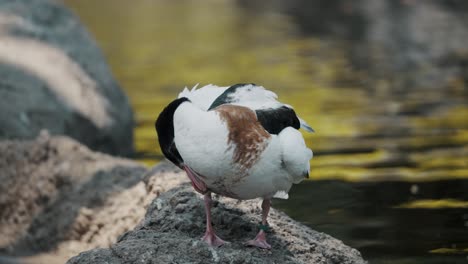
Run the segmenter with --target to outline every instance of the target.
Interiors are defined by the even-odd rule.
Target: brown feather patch
[[[218,112],[221,119],[226,122],[229,133],[228,138],[228,144],[234,147],[234,154],[233,161],[241,166],[241,169],[245,172],[253,166],[258,160],[261,154],[266,147],[268,140],[271,136],[262,126],[257,119],[256,114],[250,109],[246,107],[233,105],[221,105],[214,110]]]

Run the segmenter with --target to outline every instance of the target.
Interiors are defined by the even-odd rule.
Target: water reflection
[[[162,158],[155,136],[153,125],[156,115],[185,86],[210,83],[225,85],[241,82],[256,82],[277,92],[283,101],[292,104],[304,119],[316,129],[317,133],[304,136],[316,155],[312,163],[311,181],[295,187],[289,201],[276,201],[276,205],[296,219],[339,238],[362,251],[372,263],[454,263],[466,260],[468,211],[463,206],[441,207],[448,199],[468,202],[468,128],[467,55],[464,13],[467,5],[460,2],[348,0],[320,1],[293,0],[288,1],[245,1],[175,1],[145,0],[129,2],[122,0],[66,0],[67,5],[74,9],[96,37],[110,62],[113,71],[131,99],[137,117],[136,138],[137,158],[152,165]],[[406,203],[418,200],[433,200],[444,199],[435,209],[421,208],[400,208]],[[420,29],[414,35],[410,29]],[[450,6],[461,5],[459,9]]]

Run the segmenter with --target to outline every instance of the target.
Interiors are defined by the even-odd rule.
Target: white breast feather
[[[174,114],[174,140],[178,150],[182,157],[185,163],[197,172],[208,177],[216,177],[224,175],[232,161],[232,150],[227,151],[228,148],[227,143],[228,131],[225,125],[221,121],[216,113],[212,111],[203,111],[191,103],[182,103]]]

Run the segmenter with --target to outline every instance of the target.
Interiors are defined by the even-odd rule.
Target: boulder
[[[82,253],[70,259],[67,264],[104,263],[256,263],[314,263],[327,264],[366,263],[358,251],[345,245],[340,241],[326,234],[317,232],[295,221],[280,211],[272,209],[269,216],[269,222],[272,229],[267,239],[272,246],[271,250],[246,247],[243,242],[254,237],[258,231],[261,212],[258,200],[240,201],[221,197],[217,198],[212,211],[214,225],[218,235],[231,242],[219,248],[214,248],[199,240],[205,231],[205,218],[202,198],[194,192],[190,184],[186,183],[169,191],[154,199],[148,209],[144,220],[139,226],[121,236],[117,242],[108,248],[96,249]]]
[[[36,140],[24,140],[0,141],[0,207],[0,263],[36,263],[61,264],[71,257],[83,251],[98,247],[109,247],[123,233],[134,228],[144,217],[147,207],[156,196],[188,180],[173,167],[164,162],[151,170],[134,161],[115,157],[95,152],[72,139],[64,136],[51,136],[43,131]]]
[[[90,151],[88,148],[69,138],[61,136],[52,137],[43,132],[36,140],[26,141],[0,141],[0,218],[0,253],[12,256],[23,256],[49,252],[53,255],[66,256],[57,263],[62,263],[71,255],[96,246],[106,246],[122,233],[134,227],[144,215],[145,210],[140,199],[152,197],[146,191],[145,184],[141,182],[147,169],[134,161],[112,157],[107,155]]]
[[[247,248],[242,244],[246,239],[254,237],[260,217],[259,200],[241,201],[216,196],[213,211],[213,222],[220,236],[232,242],[216,250],[199,241],[205,229],[203,202],[200,195],[196,194],[189,185],[186,175],[173,165],[163,162],[149,170],[133,161],[94,152],[81,144],[67,137],[49,135],[43,132],[37,139],[25,141],[0,141],[0,232],[0,263],[45,263],[52,264],[65,263],[68,258],[70,263],[166,263],[170,262],[189,263],[225,262],[236,263],[364,263],[358,251],[325,234],[314,231],[272,208],[269,219],[272,230],[268,238],[273,247],[271,251]]]
[[[133,115],[128,99],[113,77],[100,51],[93,40],[74,15],[61,4],[55,1],[43,0],[0,0],[0,113],[0,139],[34,139],[42,129],[47,129],[52,135],[68,135],[95,150],[118,155],[130,155],[133,151]]]

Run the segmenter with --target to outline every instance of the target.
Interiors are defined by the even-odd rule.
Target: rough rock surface
[[[260,221],[259,201],[240,201],[219,197],[213,208],[213,223],[219,236],[231,242],[219,248],[212,248],[200,240],[205,228],[205,218],[202,198],[193,192],[192,187],[188,183],[162,194],[152,202],[148,209],[143,223],[133,230],[124,234],[117,243],[108,248],[90,250],[70,259],[67,263],[71,264],[92,263],[325,263],[365,263],[358,251],[345,245],[340,241],[325,234],[314,231],[296,222],[283,213],[274,209],[270,211],[269,221],[272,231],[269,235],[268,240],[272,246],[272,250],[262,250],[255,248],[248,248],[243,244],[247,239],[255,237],[258,231],[257,226]]]
[[[67,135],[74,138],[93,149],[112,154],[127,155],[133,152],[133,116],[128,100],[112,76],[100,51],[87,32],[71,12],[58,2],[50,0],[0,0],[0,113],[0,139],[31,139],[36,137],[42,128],[55,135]]]
[[[172,165],[164,162],[149,170],[130,160],[116,158],[91,151],[86,147],[67,137],[51,137],[46,133],[42,133],[35,141],[0,141],[0,232],[0,263],[63,263],[73,256],[69,263],[240,263],[364,263],[358,251],[346,246],[341,242],[325,234],[316,232],[294,221],[284,214],[273,209],[270,214],[271,233],[268,238],[273,247],[271,251],[244,247],[243,242],[255,236],[260,218],[259,201],[239,201],[216,196],[213,211],[213,222],[220,236],[232,242],[216,250],[199,241],[205,228],[203,203],[200,196],[192,190],[185,175]]]
[[[114,243],[119,235],[133,228],[143,219],[147,206],[156,195],[185,181],[184,177],[173,177],[174,173],[161,165],[150,171],[133,161],[109,156],[91,151],[86,147],[67,137],[50,137],[46,132],[33,141],[0,141],[0,211],[0,255],[8,255],[30,263],[63,263],[72,256],[82,251],[97,247],[105,247]],[[0,256],[0,263],[6,262],[7,256]],[[149,177],[157,173],[159,177]]]

